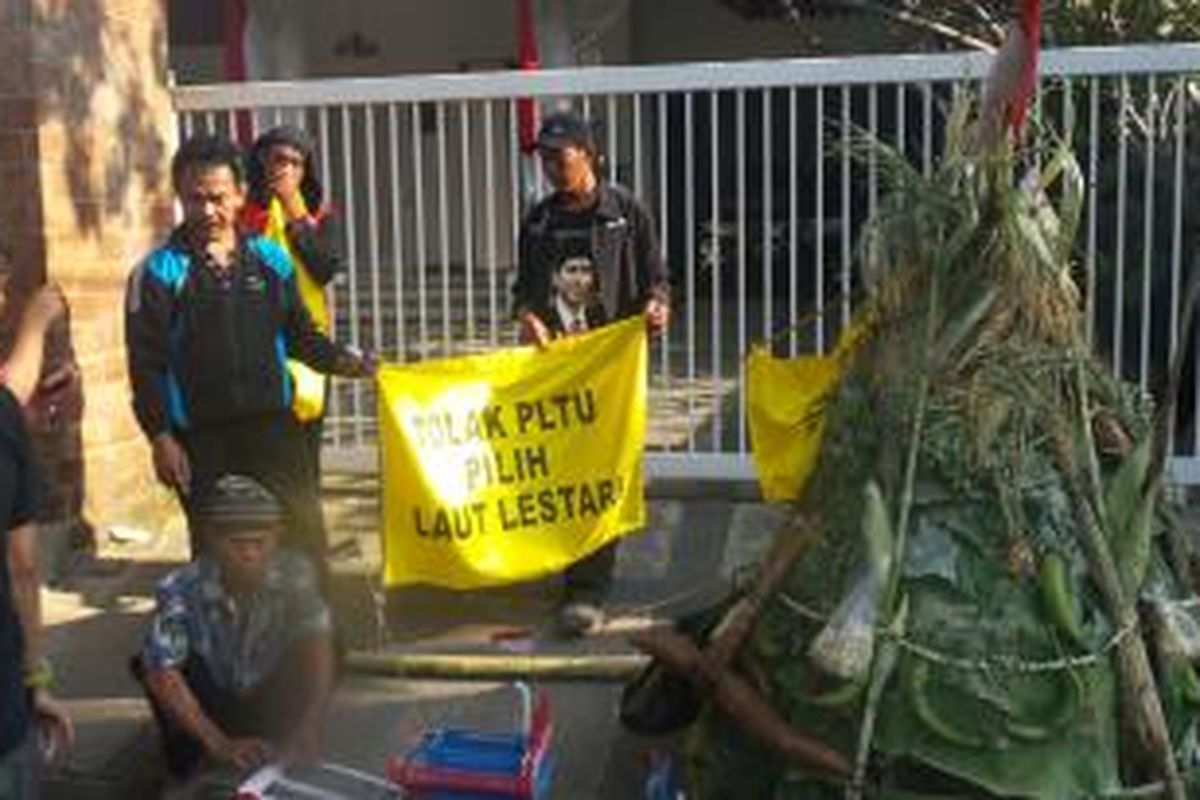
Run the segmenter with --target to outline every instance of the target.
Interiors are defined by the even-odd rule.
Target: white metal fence
[[[944,112],[954,87],[980,80],[989,61],[982,53],[751,62],[187,87],[175,91],[181,134],[293,123],[306,127],[319,143],[321,176],[345,218],[349,274],[336,288],[336,334],[401,361],[492,347],[512,342],[508,292],[521,209],[544,188],[537,166],[518,151],[518,97],[574,108],[595,120],[606,148],[606,174],[640,194],[657,218],[674,285],[675,317],[669,337],[655,347],[651,380],[650,474],[741,479],[751,475],[739,363],[751,342],[775,336],[780,353],[822,351],[850,316],[856,289],[854,235],[883,190],[875,164],[856,161],[846,147],[857,126],[901,148],[928,169],[939,150]],[[1037,113],[1044,129],[1073,140],[1087,179],[1087,201],[1077,260],[1095,345],[1123,375],[1152,391],[1162,378],[1170,354],[1196,337],[1177,333],[1181,288],[1191,263],[1192,191],[1200,166],[1188,149],[1200,45],[1059,50],[1043,53]],[[368,386],[339,385],[330,410],[328,453],[332,462],[374,468],[374,399]],[[1190,421],[1200,393],[1200,371],[1191,370],[1183,393],[1174,467],[1180,481],[1200,483],[1200,427]]]

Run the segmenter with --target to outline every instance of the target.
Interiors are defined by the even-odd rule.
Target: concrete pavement
[[[371,481],[331,478],[327,486],[326,507],[334,543],[353,541],[335,565],[335,611],[351,647],[410,653],[630,654],[622,635],[632,627],[654,623],[720,598],[733,571],[753,562],[783,518],[782,511],[757,504],[702,497],[652,500],[650,526],[622,544],[611,605],[613,616],[600,636],[565,642],[554,633],[557,582],[544,581],[492,591],[457,593],[421,587],[381,596],[375,586],[379,554],[375,492]],[[61,585],[44,593],[48,643],[60,674],[60,695],[67,701],[78,727],[78,747],[47,779],[49,799],[150,798],[161,796],[161,780],[156,741],[147,706],[125,668],[126,657],[136,650],[157,579],[186,559],[186,538],[178,528],[106,542],[100,558],[73,571]],[[511,730],[515,717],[515,696],[507,684],[467,681],[393,680],[350,675],[339,689],[330,718],[327,753],[332,760],[379,775],[388,756],[413,746],[424,730],[444,724],[492,730]],[[557,765],[554,798],[640,798],[651,753],[670,743],[643,741],[622,731],[616,718],[619,683],[543,682],[554,708]]]

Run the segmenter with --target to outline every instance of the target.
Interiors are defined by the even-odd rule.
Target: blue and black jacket
[[[299,298],[290,257],[277,245],[260,236],[242,239],[231,269],[220,274],[195,254],[177,229],[166,245],[150,254],[132,273],[127,287],[126,344],[135,415],[145,434],[151,438],[164,431],[194,429],[260,414],[290,413],[292,385],[285,361],[292,357],[325,374],[335,374],[354,359],[318,331]]]

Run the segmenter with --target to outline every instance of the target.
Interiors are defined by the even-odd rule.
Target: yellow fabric
[[[302,302],[319,330],[325,333],[329,333],[329,314],[323,289],[312,277],[306,265],[292,247],[286,232],[287,217],[279,198],[272,197],[267,210],[267,225],[264,235],[284,249],[288,254],[294,266],[299,294]],[[288,368],[293,381],[293,393],[292,411],[300,422],[307,422],[320,418],[324,410],[326,381],[324,376],[299,361],[288,360]]]
[[[644,319],[638,317],[583,334],[555,340],[543,351],[528,346],[472,356],[406,365],[385,365],[379,375],[383,486],[384,581],[388,585],[428,583],[459,589],[497,585],[555,573],[621,535],[644,526],[642,453],[645,435],[647,346]]]
[[[839,384],[844,366],[865,332],[866,324],[859,321],[844,332],[835,350],[829,355],[784,359],[774,357],[767,348],[758,345],[753,348],[745,363],[748,423],[754,460],[762,495],[766,501],[796,500],[800,497],[816,465],[825,424],[824,403]]]

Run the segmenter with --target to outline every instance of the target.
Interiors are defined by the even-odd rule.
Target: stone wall
[[[4,53],[4,69],[0,70],[0,235],[16,253],[13,281],[18,291],[47,277],[63,286],[71,308],[70,330],[55,337],[53,361],[73,351],[84,377],[85,409],[82,420],[63,419],[39,435],[54,493],[50,513],[72,529],[82,485],[87,519],[98,531],[115,524],[155,527],[169,506],[151,475],[148,449],[132,418],[124,361],[122,299],[127,272],[169,227],[172,213],[168,161],[175,142],[167,80],[166,26],[164,0],[0,0],[0,53]]]

